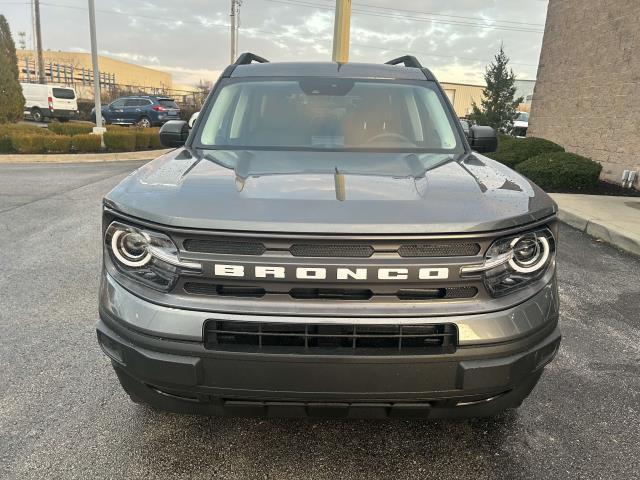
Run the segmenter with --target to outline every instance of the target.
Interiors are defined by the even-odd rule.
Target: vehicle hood
[[[166,225],[200,229],[275,232],[367,234],[416,234],[482,232],[522,225],[553,215],[557,206],[539,187],[501,164],[475,153],[455,156],[443,154],[229,150],[202,151],[180,148],[164,155],[134,171],[105,197],[106,205],[125,214]]]
[[[528,121],[514,121],[513,126],[516,127],[524,128],[528,128]]]

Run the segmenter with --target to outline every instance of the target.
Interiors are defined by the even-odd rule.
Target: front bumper
[[[420,319],[423,323],[456,322],[460,338],[456,353],[441,355],[365,356],[302,355],[229,352],[206,350],[202,341],[202,322],[199,340],[159,333],[158,328],[169,323],[167,316],[172,315],[176,324],[186,312],[144,302],[125,290],[107,276],[102,286],[98,340],[103,350],[111,359],[122,385],[132,397],[169,411],[218,415],[384,417],[388,416],[455,417],[491,415],[506,408],[518,407],[535,385],[544,367],[556,354],[560,341],[555,280],[530,300],[511,309],[493,314],[493,329],[473,329],[474,322],[486,323],[485,315]],[[528,331],[522,324],[514,331],[519,314],[524,314],[529,326]],[[190,312],[200,314],[204,319],[220,316],[210,312]],[[402,319],[377,319],[393,323]]]

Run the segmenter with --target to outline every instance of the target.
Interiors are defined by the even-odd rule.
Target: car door
[[[124,110],[125,104],[126,99],[118,99],[110,104],[107,109],[106,115],[110,118],[106,118],[109,122],[114,123],[123,123]]]
[[[142,101],[138,98],[130,98],[125,101],[123,112],[123,123],[133,124],[138,121],[141,113],[141,105]]]

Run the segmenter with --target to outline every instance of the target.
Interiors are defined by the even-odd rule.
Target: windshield
[[[259,149],[382,150],[416,150],[432,152],[456,153],[463,151],[451,119],[436,88],[428,82],[413,83],[327,78],[301,78],[297,79],[250,80],[230,81],[220,89],[212,107],[204,113],[207,117],[199,134],[199,147],[217,149]]]
[[[519,112],[516,118],[516,121],[519,121],[528,122],[529,118],[529,113],[525,112]]]

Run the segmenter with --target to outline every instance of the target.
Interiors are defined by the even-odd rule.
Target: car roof
[[[428,80],[431,74],[425,69],[384,64],[319,62],[291,62],[269,63],[254,63],[235,66],[229,76],[233,78],[252,77],[322,77],[355,78],[394,79],[407,80]]]

